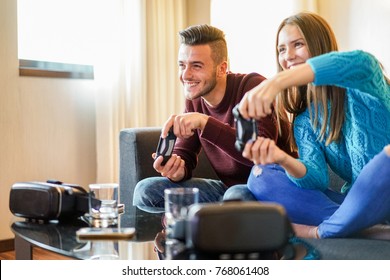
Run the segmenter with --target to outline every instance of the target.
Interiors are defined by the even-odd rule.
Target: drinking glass
[[[89,212],[91,220],[92,225],[96,227],[106,227],[117,224],[118,214],[118,190],[119,186],[115,183],[105,183],[101,184],[89,184]]]
[[[185,231],[185,223],[187,218],[189,206],[199,202],[199,188],[184,188],[180,187],[178,188],[170,188],[165,190],[165,215],[167,227],[166,230],[166,259],[172,259],[173,255],[184,249]]]

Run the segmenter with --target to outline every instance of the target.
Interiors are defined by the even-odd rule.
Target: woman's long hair
[[[297,148],[293,132],[293,124],[297,115],[309,108],[310,117],[314,127],[320,127],[320,131],[319,140],[326,139],[326,145],[338,140],[342,137],[341,131],[344,121],[344,111],[345,89],[334,86],[315,86],[309,83],[308,85],[297,87],[292,87],[282,91],[278,96],[277,101],[278,119],[285,121],[285,109],[290,115],[290,121],[292,121],[290,143],[294,150]],[[323,54],[338,50],[337,42],[333,31],[328,23],[321,17],[313,13],[303,12],[287,18],[281,23],[278,29],[276,41],[276,55],[278,68],[278,72],[284,71],[278,62],[278,43],[279,34],[282,28],[287,25],[294,25],[299,29],[306,43],[310,57],[314,57]],[[322,116],[322,124],[319,120],[319,112]],[[328,123],[330,129],[327,131]],[[327,109],[330,108],[330,113]]]

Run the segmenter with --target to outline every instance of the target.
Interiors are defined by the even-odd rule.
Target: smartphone
[[[135,234],[135,228],[130,227],[128,228],[95,228],[87,227],[85,228],[80,228],[77,232],[76,230],[76,235],[79,240],[128,240],[133,238]]]

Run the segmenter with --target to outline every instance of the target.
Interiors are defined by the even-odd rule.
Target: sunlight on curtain
[[[211,0],[211,24],[222,29],[225,32],[229,50],[230,66],[230,71],[244,73],[257,72],[267,77],[269,77],[276,73],[275,42],[277,28],[282,20],[296,12],[304,10],[311,11],[315,11],[317,7],[317,1],[313,0],[275,0],[271,1],[261,0]]]
[[[148,93],[152,98],[148,103],[148,126],[162,126],[163,124],[171,114],[177,114],[183,111],[184,98],[178,76],[177,58],[179,43],[178,31],[186,27],[186,1],[170,0],[149,0],[146,1],[147,17],[147,30],[146,30],[148,46],[148,64],[147,62],[148,72],[147,80],[148,86]]]
[[[97,158],[97,182],[114,182],[118,180],[119,144],[119,133],[122,128],[146,125],[146,87],[145,83],[146,63],[145,43],[143,16],[145,12],[142,0],[112,0],[110,1],[97,1],[101,20],[97,22],[98,29],[96,48],[94,52],[95,60],[96,103],[96,136]]]
[[[183,99],[181,87],[177,75],[178,31],[184,28],[186,13],[185,1],[169,0],[162,1],[156,0],[113,0],[109,1],[98,1],[101,21],[98,22],[97,47],[93,50],[97,59],[95,63],[96,97],[97,182],[114,182],[118,180],[119,144],[119,133],[121,129],[129,127],[152,126],[161,126],[172,113],[182,113]]]

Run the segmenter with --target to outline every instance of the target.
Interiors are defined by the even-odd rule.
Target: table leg
[[[16,235],[15,238],[14,242],[15,248],[15,259],[18,260],[32,260],[32,256],[33,258],[32,252],[33,252],[31,243]]]

